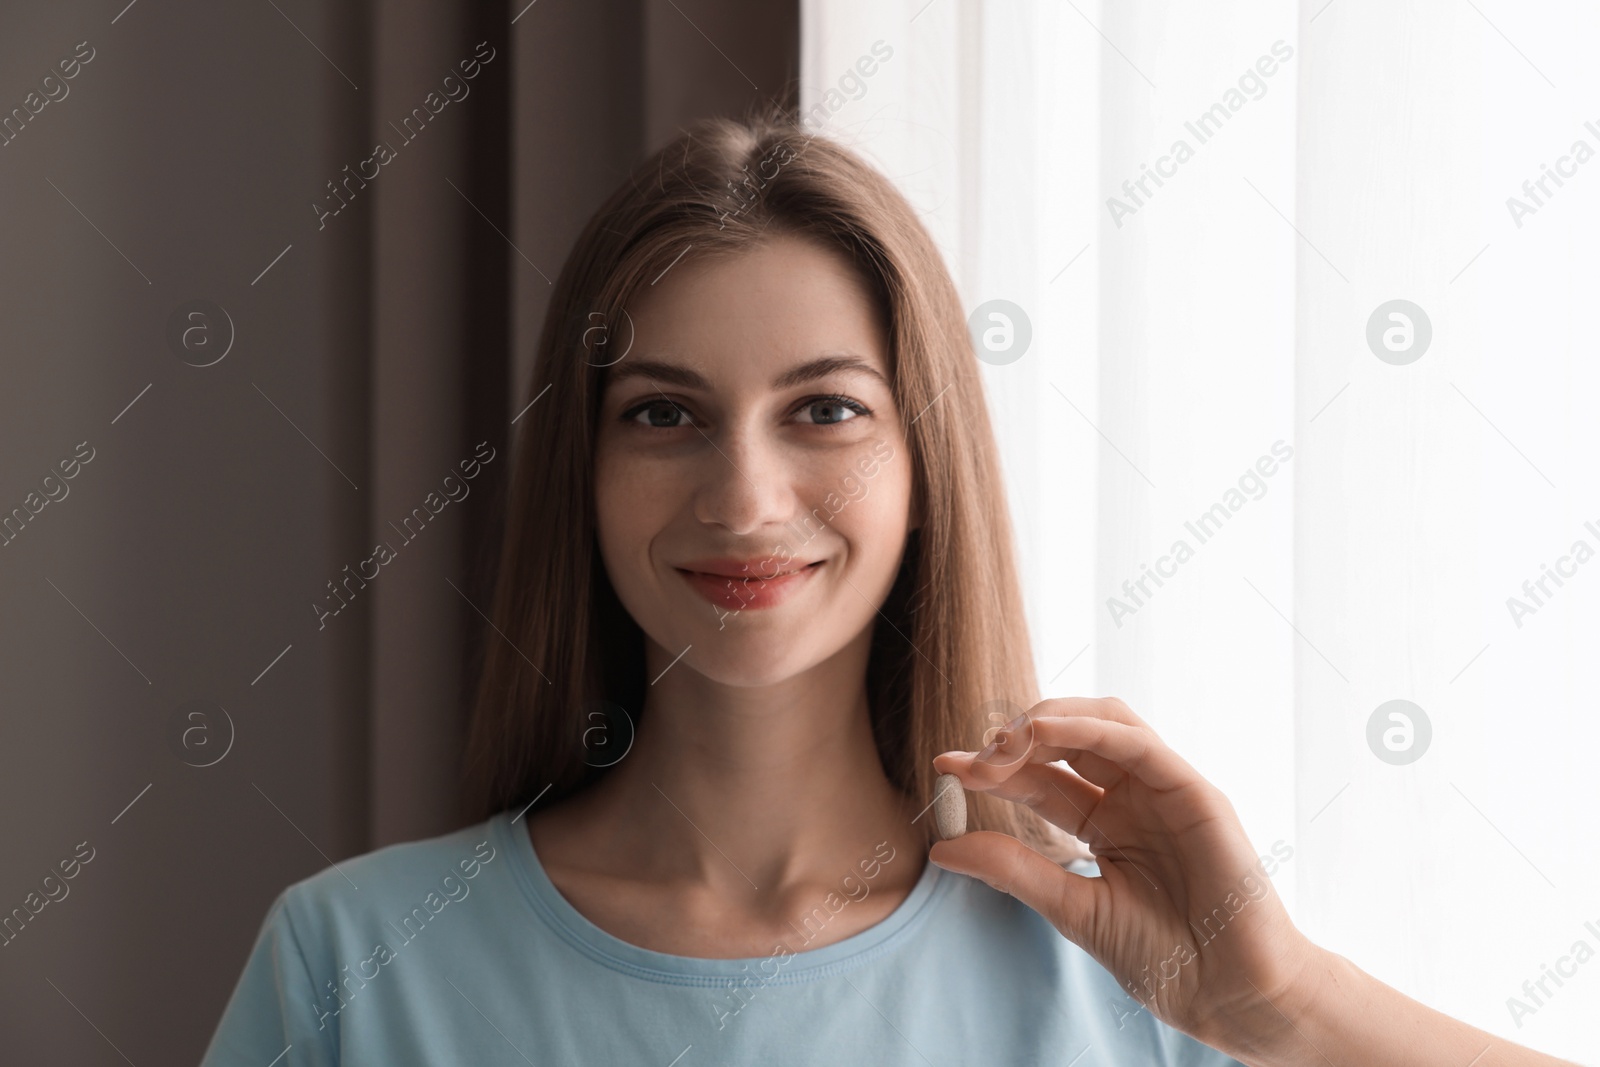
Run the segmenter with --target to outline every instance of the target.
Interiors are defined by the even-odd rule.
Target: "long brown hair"
[[[591,462],[607,366],[626,350],[631,322],[623,311],[631,295],[682,256],[737,253],[779,232],[816,238],[850,257],[873,292],[889,326],[891,383],[906,429],[920,527],[909,534],[898,575],[874,628],[866,680],[874,734],[883,769],[918,810],[932,797],[935,754],[981,746],[990,710],[1005,699],[1025,710],[1039,699],[998,460],[976,359],[956,289],[932,239],[903,195],[877,170],[839,143],[805,129],[795,114],[773,107],[745,120],[715,119],[696,124],[639,165],[589,220],[559,275],[540,337],[521,438],[515,446],[502,549],[477,695],[465,755],[468,816],[476,820],[539,798],[551,804],[606,773],[584,740],[600,721],[621,735],[640,720],[646,689],[642,632],[617,599],[598,555]],[[1056,858],[1087,854],[1076,841],[1030,811],[981,793],[969,793],[969,826],[1008,832]],[[628,722],[607,721],[605,705],[623,708]],[[936,838],[931,814],[918,819],[929,843]]]

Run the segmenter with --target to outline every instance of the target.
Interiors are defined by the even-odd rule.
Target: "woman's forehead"
[[[815,241],[783,236],[742,251],[679,263],[629,301],[635,336],[629,356],[610,369],[612,383],[647,374],[686,388],[709,388],[714,378],[736,376],[781,389],[832,374],[855,373],[888,384],[890,375],[883,315],[870,288],[844,254]]]
[[[781,362],[774,376],[766,383],[775,391],[785,390],[837,375],[856,376],[873,380],[886,389],[890,387],[889,379],[875,360],[847,351],[839,351],[796,362]],[[709,374],[692,360],[642,357],[634,360],[623,360],[610,369],[610,383],[615,385],[634,379],[646,379],[657,384],[663,383],[690,390],[716,391],[716,367]]]

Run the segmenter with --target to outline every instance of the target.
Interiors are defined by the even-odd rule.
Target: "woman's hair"
[[[900,570],[874,627],[866,681],[875,741],[885,774],[918,810],[933,797],[935,754],[979,747],[993,708],[1029,708],[1039,699],[998,461],[976,359],[958,295],[933,240],[904,196],[878,171],[839,143],[807,130],[793,113],[773,107],[748,120],[715,119],[697,123],[639,165],[589,220],[560,273],[542,329],[528,399],[532,401],[515,452],[491,621],[465,755],[468,813],[474,820],[542,797],[550,804],[596,780],[630,743],[647,692],[642,632],[619,602],[598,554],[592,456],[608,364],[624,357],[632,329],[623,307],[681,256],[738,254],[779,233],[812,238],[853,260],[888,325],[891,388],[905,427],[920,526],[908,535]],[[1087,850],[1030,810],[979,792],[968,826],[1009,832],[1060,861]],[[917,821],[930,844],[937,837],[931,814]]]

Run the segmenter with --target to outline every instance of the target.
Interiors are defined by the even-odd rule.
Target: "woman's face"
[[[782,235],[735,255],[682,259],[628,305],[635,335],[626,355],[610,368],[596,443],[595,488],[600,551],[612,585],[634,620],[671,658],[689,649],[682,662],[722,685],[757,686],[781,682],[823,661],[867,630],[894,582],[911,519],[911,461],[889,385],[887,336],[868,289],[842,254],[810,239]]]

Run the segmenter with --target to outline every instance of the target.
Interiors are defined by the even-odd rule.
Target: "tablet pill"
[[[967,820],[967,810],[964,792],[959,778],[952,774],[940,774],[935,782],[935,799],[933,803],[935,818],[941,839],[948,840],[961,836],[966,832]]]

